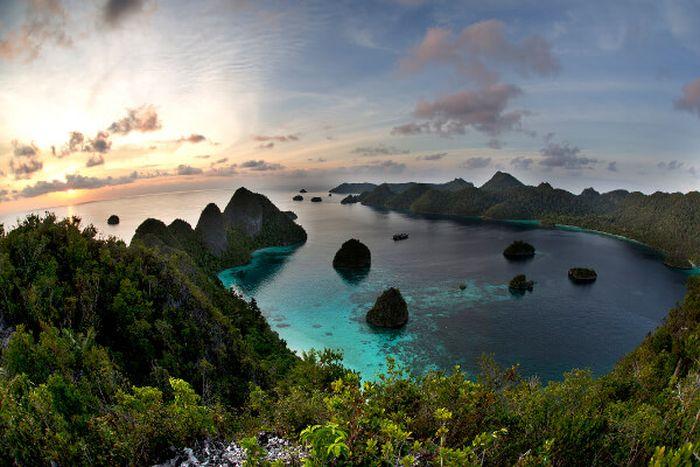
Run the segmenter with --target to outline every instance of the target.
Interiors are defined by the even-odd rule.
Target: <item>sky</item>
[[[602,191],[621,188],[646,192],[700,189],[700,2],[693,0],[576,1],[524,0],[466,1],[418,0],[334,1],[26,0],[0,0],[0,213],[152,192],[247,185],[325,190],[343,181],[445,181],[459,177],[480,185],[499,169],[532,184],[542,181],[577,192],[590,186]]]

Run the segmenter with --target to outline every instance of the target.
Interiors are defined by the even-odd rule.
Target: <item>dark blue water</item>
[[[394,212],[383,212],[359,205],[340,206],[338,197],[324,198],[323,204],[297,203],[275,200],[284,209],[294,209],[309,235],[307,243],[297,248],[275,248],[257,251],[251,264],[221,272],[221,281],[256,299],[271,324],[295,351],[328,347],[343,350],[346,364],[370,379],[383,369],[387,355],[419,372],[429,368],[449,368],[457,364],[469,371],[476,371],[482,354],[492,354],[501,365],[519,364],[525,375],[538,375],[545,380],[561,378],[562,372],[577,368],[590,368],[597,374],[608,371],[619,358],[639,344],[645,335],[659,324],[673,305],[683,297],[687,274],[666,268],[654,252],[638,244],[587,232],[541,229],[526,225],[412,216]],[[390,285],[399,288],[409,304],[410,322],[401,331],[379,331],[368,327],[363,317],[378,295]],[[342,277],[330,265],[337,248],[348,238],[360,238],[372,251],[372,268],[366,277]],[[502,256],[502,249],[517,238],[532,243],[538,250],[534,260],[511,263]],[[592,285],[576,286],[567,279],[567,270],[573,266],[594,267],[600,279]],[[514,297],[507,289],[508,280],[521,272],[537,282],[533,292]],[[396,232],[409,232],[410,239],[394,243],[391,237]]]

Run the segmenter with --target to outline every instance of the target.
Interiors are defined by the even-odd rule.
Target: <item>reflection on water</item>
[[[366,279],[369,273],[370,268],[353,269],[339,268],[334,269],[338,275],[347,283],[351,285],[356,285]]]

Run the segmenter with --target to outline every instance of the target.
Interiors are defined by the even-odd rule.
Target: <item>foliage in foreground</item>
[[[700,279],[691,279],[684,302],[671,311],[665,323],[604,377],[594,378],[586,371],[572,371],[560,381],[542,385],[537,380],[520,378],[516,368],[501,369],[486,358],[476,379],[458,369],[414,375],[390,363],[388,373],[373,382],[364,382],[341,365],[341,355],[329,350],[293,357],[264,322],[257,309],[228,294],[221,285],[201,275],[185,256],[167,257],[148,249],[95,238],[94,228],[80,230],[75,220],[63,220],[28,218],[19,228],[0,237],[0,327],[15,326],[14,332],[3,348],[0,376],[0,464],[36,465],[55,461],[62,465],[148,464],[170,457],[170,446],[187,447],[206,437],[236,438],[261,463],[262,453],[251,436],[264,429],[303,443],[309,454],[307,465],[613,465],[649,463],[656,466],[698,464],[700,406]]]

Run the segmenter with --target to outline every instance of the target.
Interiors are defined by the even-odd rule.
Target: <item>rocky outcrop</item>
[[[185,448],[178,455],[154,467],[197,467],[209,465],[213,466],[228,467],[247,465],[257,465],[261,461],[267,464],[277,462],[281,465],[301,465],[308,455],[302,447],[286,439],[267,433],[261,433],[256,436],[259,445],[263,450],[263,459],[248,459],[246,450],[236,442],[226,443],[216,440],[207,439],[191,448]]]
[[[399,290],[393,287],[386,290],[379,296],[374,305],[367,313],[366,318],[367,322],[374,326],[388,328],[399,328],[403,326],[407,323],[409,315],[407,305]]]
[[[120,219],[117,215],[113,214],[112,216],[111,214],[107,220],[107,224],[110,225],[117,225],[120,223]]]
[[[304,197],[300,195],[296,195],[291,199],[294,201],[303,201]]]
[[[292,220],[295,220],[299,217],[292,211],[283,211],[284,214]]]
[[[226,224],[222,213],[216,204],[210,203],[205,208],[200,215],[195,231],[199,233],[204,242],[211,252],[217,256],[222,254],[227,247]]]
[[[595,270],[587,268],[571,268],[568,272],[568,276],[571,281],[578,284],[586,284],[594,282],[597,280],[597,274]]]
[[[245,263],[253,250],[270,246],[286,246],[306,241],[306,232],[290,218],[290,214],[282,212],[263,195],[253,193],[244,188],[239,188],[234,194],[223,212],[213,203],[208,204],[201,214],[195,229],[182,220],[177,220],[167,227],[162,222],[155,219],[148,219],[138,227],[132,241],[140,241],[149,246],[182,250],[190,255],[199,264],[209,270]]]
[[[358,269],[369,268],[371,265],[371,253],[368,247],[357,239],[351,239],[346,241],[337,252],[332,263],[334,268],[353,269]]]
[[[531,244],[519,240],[514,242],[510,245],[503,251],[503,255],[510,260],[519,260],[531,258],[535,255],[535,249]]]
[[[341,204],[351,204],[358,203],[360,200],[359,196],[353,195],[349,195],[347,196],[341,200]]]
[[[509,283],[509,291],[516,293],[523,293],[527,291],[533,291],[534,281],[528,280],[525,274],[521,274],[514,277]]]
[[[322,198],[320,197],[312,197],[311,200],[311,202],[322,202]]]
[[[303,188],[298,192],[301,193],[307,193],[307,190]]]

